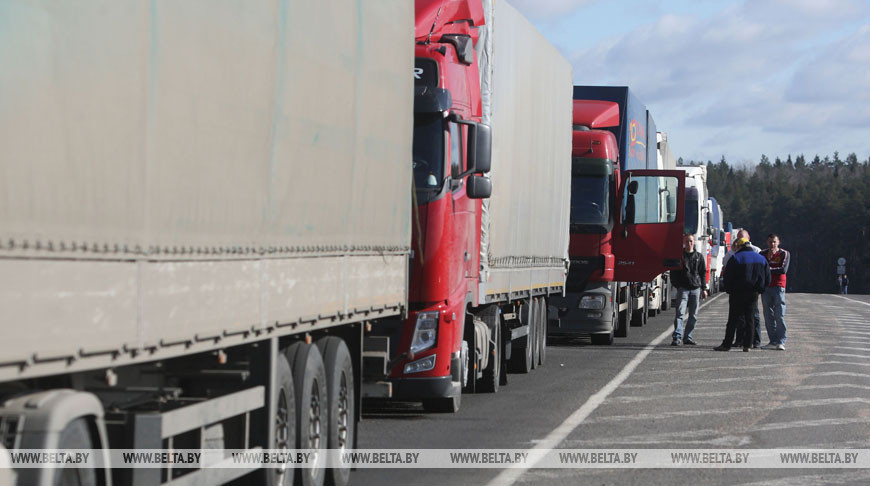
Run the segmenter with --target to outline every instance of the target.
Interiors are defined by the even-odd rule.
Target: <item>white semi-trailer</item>
[[[0,148],[0,429],[5,448],[156,449],[166,448],[285,449],[353,448],[358,414],[362,336],[366,321],[405,313],[410,249],[413,3],[404,1],[125,2],[90,0],[63,2],[12,0],[0,3]],[[191,470],[129,469],[19,469],[18,484],[219,484],[245,475],[248,484],[289,484],[297,474],[304,484],[347,483],[349,470],[256,468],[208,467]]]

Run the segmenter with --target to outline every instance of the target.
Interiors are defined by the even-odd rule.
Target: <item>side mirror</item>
[[[476,123],[468,125],[468,141],[467,166],[470,172],[479,173],[485,173],[490,171],[491,165],[491,145],[492,143],[490,126],[483,124]]]
[[[485,199],[490,197],[492,190],[491,181],[488,177],[477,175],[471,175],[467,178],[466,189],[466,193],[470,199]]]
[[[706,235],[708,236],[712,236],[713,234],[713,229],[712,225],[708,225],[706,228]]]
[[[675,216],[676,212],[677,200],[676,196],[669,194],[666,200],[666,212],[668,216],[668,221],[672,220]]]

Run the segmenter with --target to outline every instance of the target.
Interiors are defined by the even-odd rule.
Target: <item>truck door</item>
[[[614,281],[645,282],[666,271],[679,269],[682,261],[682,236],[684,225],[685,201],[685,172],[680,170],[629,170],[623,179],[618,192],[620,212],[617,216],[613,232],[613,251],[615,258]]]

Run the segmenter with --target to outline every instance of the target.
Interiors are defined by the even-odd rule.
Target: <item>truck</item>
[[[663,311],[668,309],[670,301],[670,273],[667,271],[656,276],[649,284],[649,316],[652,317]],[[656,132],[656,147],[657,157],[655,169],[664,170],[676,170],[676,162],[672,153],[668,140],[668,134],[665,132]],[[667,203],[664,192],[661,196],[660,208],[665,208]]]
[[[0,44],[5,66],[0,72],[0,191],[0,439],[6,449],[101,449],[102,467],[16,470],[19,485],[85,484],[92,485],[219,484],[236,480],[249,484],[347,484],[351,470],[317,460],[311,468],[228,466],[229,457],[191,467],[135,468],[114,467],[108,449],[353,450],[360,413],[363,334],[370,321],[406,314],[411,233],[413,71],[413,6],[400,0],[355,3],[344,0],[234,3],[210,2],[157,3],[84,1],[75,4],[12,0],[0,4]],[[312,22],[328,12],[328,22]]]
[[[686,166],[679,166],[678,169],[684,171],[686,175],[686,208],[684,233],[694,235],[695,241],[695,251],[701,254],[705,260],[706,273],[705,277],[709,289],[711,285],[712,248],[713,224],[712,211],[707,184],[707,167],[703,165],[690,165]],[[671,295],[676,295],[672,288]]]
[[[730,235],[730,231],[726,231],[726,226],[723,210],[715,198],[711,196],[709,200],[711,211],[711,223],[712,227],[710,257],[710,278],[708,286],[711,294],[715,294],[720,290],[719,282],[723,275],[724,268],[723,261],[725,255],[730,248],[731,239]]]
[[[378,321],[366,338],[367,398],[421,402],[425,411],[451,413],[460,409],[462,392],[496,392],[507,380],[507,369],[526,373],[546,361],[546,323],[549,296],[563,294],[567,265],[571,148],[571,97],[572,73],[570,64],[510,3],[487,0],[416,0],[414,152],[415,199],[408,316]]]
[[[629,324],[643,324],[648,318],[650,283],[658,275],[681,266],[681,237],[685,207],[684,172],[654,168],[658,157],[655,126],[646,108],[627,87],[575,86],[573,94],[573,133],[570,244],[570,268],[564,297],[554,298],[552,312],[557,317],[549,321],[549,335],[590,335],[594,344],[611,345],[614,338],[627,336]]]

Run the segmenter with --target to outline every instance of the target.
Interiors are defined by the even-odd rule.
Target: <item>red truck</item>
[[[548,297],[563,294],[567,263],[570,156],[570,102],[572,89],[570,64],[509,4],[475,0],[416,0],[416,27],[413,165],[414,196],[410,274],[409,312],[405,319],[386,319],[376,322],[366,337],[364,364],[366,382],[363,396],[422,402],[428,411],[455,412],[460,406],[462,391],[495,391],[506,382],[506,366],[525,373],[545,360]],[[493,9],[497,10],[498,25],[492,29]]]
[[[559,318],[550,320],[549,335],[591,335],[593,344],[612,344],[614,336],[625,337],[632,320],[642,324],[647,317],[649,302],[649,282],[665,271],[679,268],[682,254],[681,243],[685,205],[685,172],[677,170],[652,170],[656,165],[656,130],[648,111],[625,87],[592,87],[578,86],[574,88],[573,115],[572,188],[570,236],[570,270],[565,297],[552,299]]]

